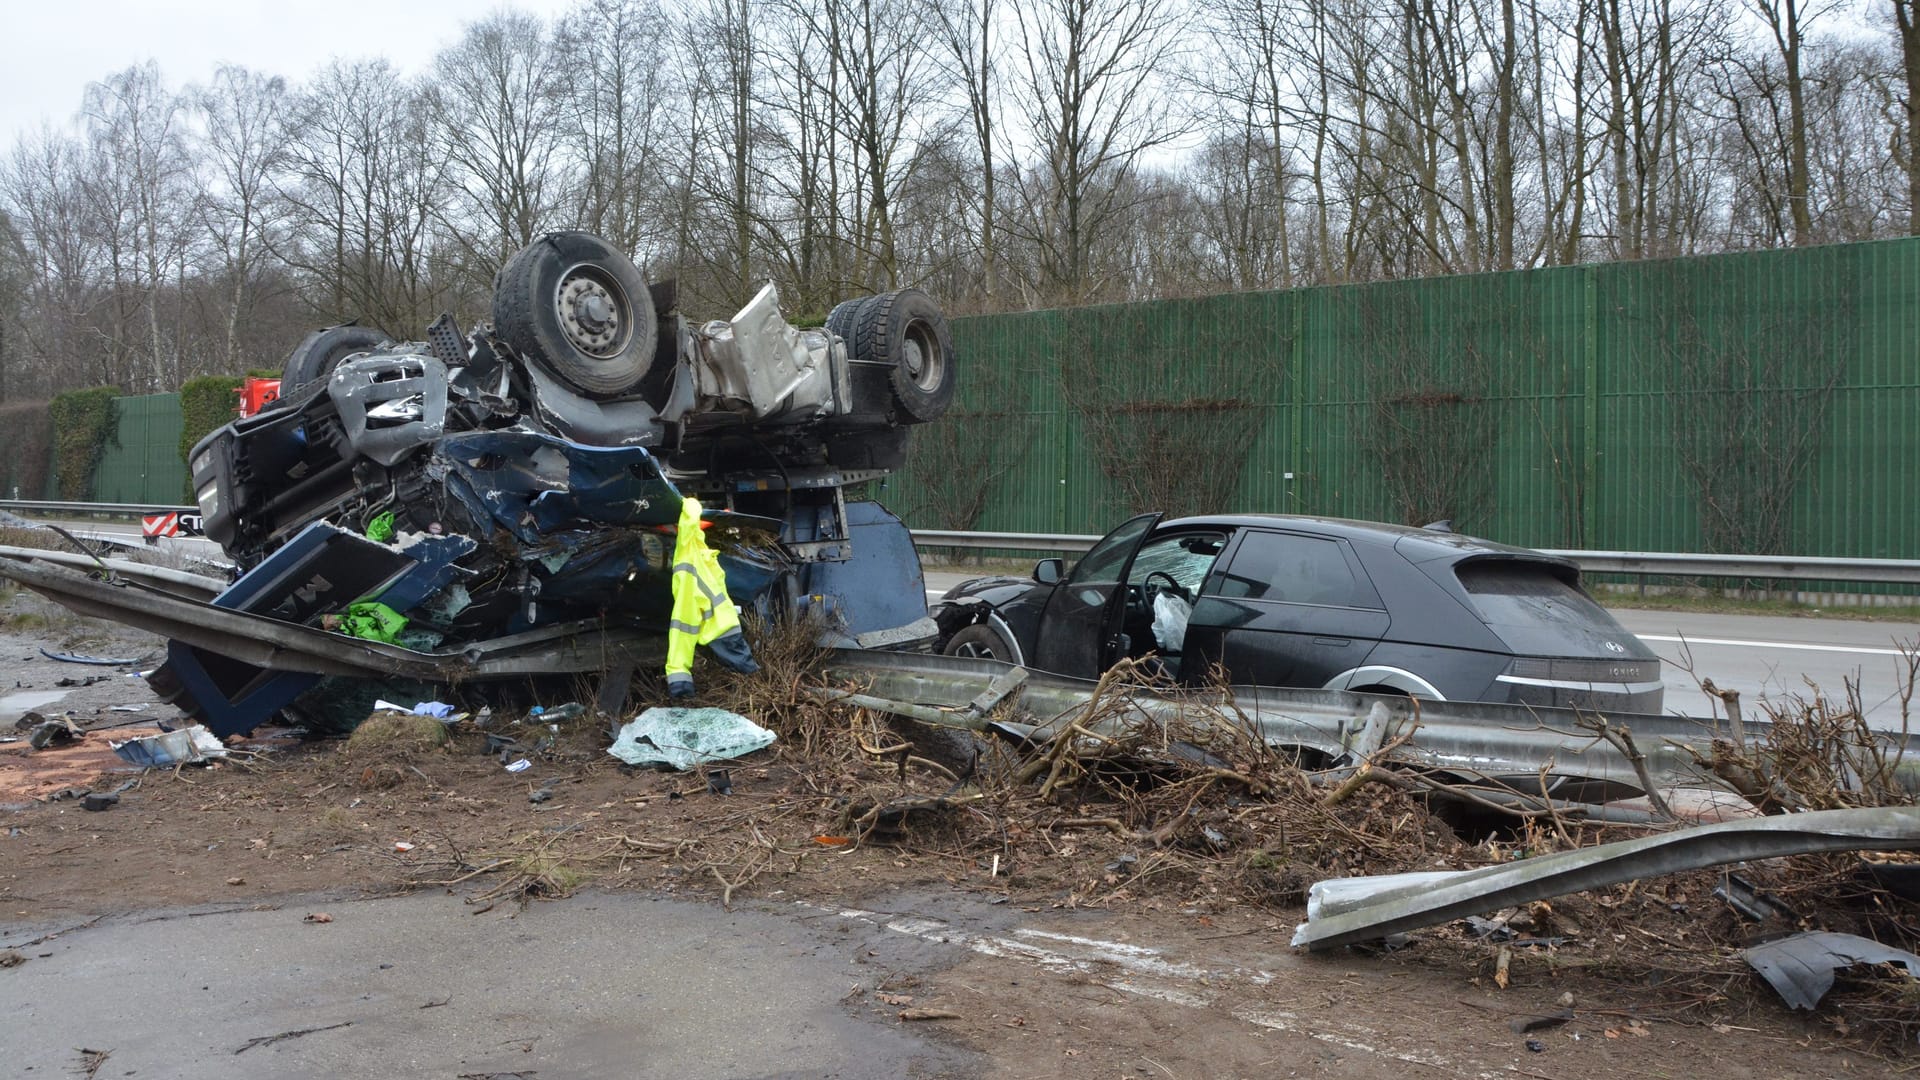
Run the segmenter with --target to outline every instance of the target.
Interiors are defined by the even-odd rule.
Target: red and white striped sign
[[[179,513],[169,512],[160,514],[143,516],[143,536],[149,538],[178,536],[180,532]]]

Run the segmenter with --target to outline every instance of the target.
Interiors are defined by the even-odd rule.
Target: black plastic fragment
[[[1910,974],[1920,978],[1920,956],[1852,934],[1818,931],[1791,935],[1748,948],[1742,956],[1792,1008],[1812,1010],[1832,987],[1836,970],[1860,964],[1896,963],[1905,967]]]

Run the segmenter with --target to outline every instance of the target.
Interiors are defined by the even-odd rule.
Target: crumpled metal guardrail
[[[112,620],[270,670],[370,678],[399,676],[439,683],[555,674],[608,672],[624,665],[657,665],[665,656],[664,635],[603,628],[592,622],[561,624],[471,644],[450,652],[421,652],[214,605],[135,580],[108,580],[57,564],[36,553],[0,557],[0,577],[16,581],[77,613]]]
[[[1375,890],[1365,891],[1369,879],[1334,879],[1349,896],[1328,895],[1326,881],[1315,885],[1307,922],[1300,924],[1291,944],[1316,952],[1371,940],[1476,914],[1648,877],[1750,860],[1829,851],[1920,848],[1920,806],[1830,810],[1735,820],[1595,846],[1469,871],[1399,875],[1374,880]]]
[[[1201,691],[1163,693],[1145,689],[1129,689],[1129,705],[1162,721],[1210,709],[1243,715],[1269,745],[1315,750],[1331,759],[1374,751],[1368,740],[1384,741],[1419,720],[1411,743],[1395,752],[1394,759],[1465,778],[1486,778],[1539,792],[1538,774],[1545,764],[1553,777],[1594,780],[1637,792],[1643,787],[1632,764],[1615,746],[1580,726],[1581,715],[1571,710],[1492,703],[1403,699],[1330,690],[1234,686],[1231,699]],[[864,697],[967,713],[967,706],[1012,668],[1001,661],[920,654],[840,650],[829,656],[828,675],[860,685]],[[1706,750],[1712,737],[1727,733],[1709,721],[1669,715],[1608,714],[1611,727],[1628,729],[1645,757],[1650,781],[1661,788],[1720,787],[1719,782],[1703,774],[1682,745]],[[1031,670],[1011,697],[1042,726],[1086,707],[1094,682]],[[1920,789],[1920,759],[1903,758],[1902,773],[1908,785]],[[1764,721],[1744,723],[1747,739],[1763,738],[1769,727]],[[1384,707],[1387,723],[1369,725],[1370,716]],[[1590,793],[1567,791],[1566,799],[1588,802]],[[1904,746],[1905,735],[1887,733],[1890,746]]]

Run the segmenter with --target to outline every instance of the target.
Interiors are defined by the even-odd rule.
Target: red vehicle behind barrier
[[[268,404],[278,399],[281,385],[281,379],[249,377],[241,387],[234,389],[240,400],[236,411],[241,418],[250,417],[259,412]]]

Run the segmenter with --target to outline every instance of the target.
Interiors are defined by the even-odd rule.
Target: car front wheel
[[[1010,663],[1015,662],[1013,648],[999,632],[987,624],[980,623],[961,628],[947,643],[943,651],[945,655],[963,657],[992,659]]]

